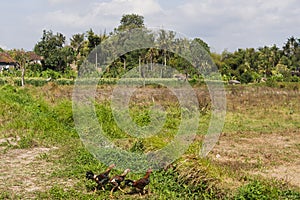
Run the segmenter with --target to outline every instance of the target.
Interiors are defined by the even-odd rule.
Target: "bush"
[[[277,86],[277,82],[273,79],[267,79],[266,84],[268,87],[276,87]]]
[[[42,70],[42,66],[39,64],[29,64],[27,68],[26,69],[26,74],[24,74],[28,77],[37,77],[41,75]]]
[[[77,74],[74,70],[70,69],[66,71],[62,74],[62,76],[67,79],[74,79],[77,75]]]
[[[255,199],[265,200],[282,199],[299,199],[300,197],[300,193],[298,192],[293,191],[289,190],[283,190],[275,186],[269,184],[263,183],[257,180],[255,180],[242,187],[238,190],[238,192],[234,198],[236,200],[243,200],[250,199],[248,200]]]
[[[251,72],[249,71],[247,71],[243,73],[240,77],[241,84],[242,83],[246,83],[246,84],[254,81],[254,79]]]
[[[283,82],[284,80],[284,76],[281,74],[276,74],[278,75],[274,75],[269,79],[271,79],[277,82]]]
[[[58,79],[54,81],[56,82],[54,83],[57,83],[59,85],[73,85],[74,84],[74,80],[72,79]]]
[[[300,77],[296,76],[291,76],[289,80],[287,81],[294,82],[300,82]]]
[[[41,75],[42,73],[42,77],[47,78],[56,79],[61,78],[61,74],[58,72],[50,69],[46,69],[48,70],[42,72]]]

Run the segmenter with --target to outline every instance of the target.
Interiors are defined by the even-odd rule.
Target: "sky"
[[[300,38],[300,0],[12,0],[8,1],[2,0],[0,2],[1,11],[0,30],[0,47],[6,49],[19,49],[32,50],[34,46],[41,38],[43,30],[50,30],[64,34],[68,39],[73,35],[77,33],[84,33],[91,28],[97,33],[110,32],[119,25],[122,15],[134,13],[144,16],[145,25],[148,27],[169,29],[184,35],[189,38],[199,37],[208,44],[213,52],[220,53],[225,50],[233,52],[239,48],[257,48],[265,46],[271,46],[274,44],[281,48],[290,36]]]

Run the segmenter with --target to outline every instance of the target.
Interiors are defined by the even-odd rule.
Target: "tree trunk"
[[[141,56],[139,56],[139,73],[141,73]]]
[[[24,87],[25,85],[25,77],[24,79],[25,75],[25,67],[24,65],[21,69],[21,73],[22,71],[21,76],[21,86]]]
[[[161,71],[161,78],[163,78],[163,73],[164,69],[166,69],[167,62],[166,53],[165,51],[164,56],[164,66]]]
[[[95,65],[97,71],[98,63],[98,55],[97,50],[95,45],[96,52],[95,53]]]

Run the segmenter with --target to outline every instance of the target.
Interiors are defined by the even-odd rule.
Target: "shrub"
[[[50,69],[46,69],[48,70],[42,72],[41,75],[42,73],[42,77],[47,78],[56,79],[61,78],[61,74],[60,73]]]
[[[58,79],[54,81],[59,85],[73,85],[74,84],[74,80],[72,79]]]
[[[251,72],[249,71],[247,71],[243,73],[240,77],[241,84],[242,83],[246,83],[246,84],[254,81],[254,79]]]
[[[248,184],[239,188],[238,192],[234,198],[236,200],[243,200],[250,199],[248,200],[255,199],[265,200],[282,199],[299,199],[300,197],[300,193],[294,191],[281,189],[273,185],[265,183],[262,182],[257,180],[253,180]]]
[[[268,87],[276,87],[277,86],[277,82],[273,79],[267,79],[266,84]]]

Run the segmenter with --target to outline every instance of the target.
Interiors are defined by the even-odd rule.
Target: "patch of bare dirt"
[[[257,133],[223,134],[211,154],[211,158],[220,165],[229,167],[231,169],[252,174],[258,174],[268,178],[273,178],[284,181],[300,188],[300,162],[299,158],[300,152],[300,131],[289,131],[291,132],[279,133]]]
[[[20,137],[15,137],[17,138],[13,137],[10,137],[6,138],[0,138],[0,146],[4,146],[8,145],[17,146],[17,143],[20,139]]]
[[[277,180],[281,180],[283,181],[299,187],[300,187],[300,161],[296,163],[291,163],[287,165],[280,165],[276,167],[276,166],[266,170],[259,172],[256,173],[259,174],[265,177],[273,177],[277,179]]]
[[[55,148],[43,148],[21,149],[9,149],[4,151],[4,147],[1,147],[0,156],[0,175],[0,191],[6,191],[12,194],[17,195],[22,195],[22,197],[29,198],[33,197],[34,192],[38,191],[42,191],[46,189],[52,186],[46,178],[53,172],[54,168],[51,163],[41,158]]]

